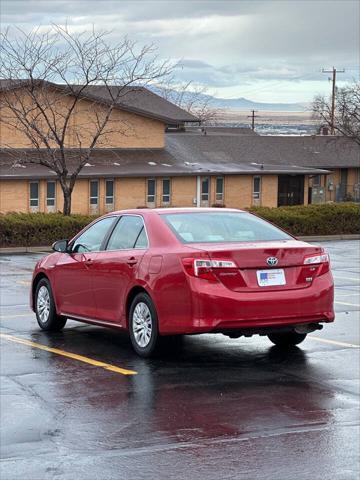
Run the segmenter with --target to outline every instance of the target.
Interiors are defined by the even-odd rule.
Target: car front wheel
[[[158,331],[158,320],[155,307],[150,297],[145,293],[139,293],[132,302],[129,313],[129,332],[132,345],[137,354],[143,357],[149,357],[154,354],[158,345],[160,338]]]
[[[56,314],[55,304],[50,284],[47,278],[42,278],[39,282],[36,288],[35,295],[35,309],[37,321],[41,329],[48,331],[59,331],[65,326],[66,322],[66,318],[60,316]]]
[[[268,335],[268,337],[272,343],[273,343],[278,346],[282,347],[286,347],[293,346],[297,345],[304,341],[307,335],[306,333],[288,332],[281,332],[279,333],[273,333]]]

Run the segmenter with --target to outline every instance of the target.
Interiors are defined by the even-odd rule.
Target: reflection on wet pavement
[[[153,360],[139,359],[133,352],[125,333],[69,322],[63,332],[52,334],[41,332],[27,306],[27,286],[11,280],[15,277],[22,282],[28,281],[37,255],[0,258],[2,281],[1,331],[37,343],[136,371],[138,375],[126,376],[31,347],[1,340],[1,447],[2,453],[1,480],[54,478],[69,479],[202,479],[357,479],[359,472],[359,349],[307,340],[300,346],[283,352],[262,337],[232,340],[220,335],[185,337]],[[359,308],[350,311],[343,305],[338,305],[337,321],[315,336],[345,343],[359,344]],[[348,268],[348,258],[356,256],[357,242],[346,242],[347,248],[338,248],[345,242],[331,242],[329,246],[335,271],[356,277],[354,262]],[[354,293],[354,282],[338,279],[336,295]]]

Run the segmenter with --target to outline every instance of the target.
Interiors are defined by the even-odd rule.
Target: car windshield
[[[292,238],[284,232],[265,221],[248,213],[242,212],[194,212],[190,213],[182,213],[166,214],[162,215],[168,225],[182,243],[221,243],[257,241],[287,240]]]

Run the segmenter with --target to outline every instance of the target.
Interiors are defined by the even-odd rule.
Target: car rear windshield
[[[196,212],[192,213],[185,213],[163,214],[162,216],[171,229],[182,243],[220,243],[281,240],[287,240],[293,238],[282,231],[265,221],[248,213],[242,212]]]

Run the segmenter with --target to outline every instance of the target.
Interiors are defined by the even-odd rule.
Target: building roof
[[[104,85],[92,85],[86,87],[82,93],[82,97],[98,103],[109,104],[119,93],[119,98],[116,104],[116,108],[126,111],[138,114],[142,116],[159,120],[165,123],[199,122],[198,118],[175,105],[144,87],[128,86],[112,86],[108,87]],[[0,80],[0,92],[5,90],[21,88],[30,82],[26,80]],[[74,92],[82,87],[75,85],[67,86],[39,80],[39,84],[62,90],[71,94],[72,88]]]
[[[219,129],[213,129],[212,134],[205,135],[198,129],[191,129],[185,132],[169,133],[165,135],[166,145],[164,149],[97,149],[93,151],[89,164],[84,167],[79,176],[80,178],[113,177],[119,176],[132,177],[195,175],[248,174],[324,174],[335,168],[360,167],[360,148],[356,143],[343,137],[319,136],[307,136],[295,137],[247,135],[223,132]],[[40,165],[25,163],[32,158],[37,158],[40,153],[36,150],[27,149],[14,151],[3,149],[0,153],[0,178],[53,178],[55,173]],[[66,152],[74,157],[74,166],[79,153],[75,148]]]
[[[167,150],[181,160],[203,163],[208,161],[225,164],[235,162],[240,162],[248,164],[256,164],[318,168],[330,169],[339,168],[360,167],[360,147],[352,140],[344,137],[336,136],[291,136],[229,135],[214,131],[211,135],[203,135],[193,129],[186,134],[172,133],[166,135]]]
[[[121,176],[126,177],[187,176],[192,175],[255,174],[319,174],[328,173],[327,170],[290,165],[250,163],[239,158],[230,160],[210,155],[206,152],[205,159],[196,158],[192,155],[184,156],[184,151],[179,152],[173,145],[168,148],[162,149],[100,149],[94,150],[90,160],[79,174],[79,178],[116,177]],[[52,178],[56,176],[54,172],[39,164],[25,163],[32,158],[38,158],[39,154],[36,150],[18,150],[18,155],[13,152],[2,150],[0,154],[0,179],[30,179]],[[77,150],[68,150],[68,154],[76,158]],[[68,170],[72,170],[70,162]],[[22,158],[21,163],[16,160]]]

